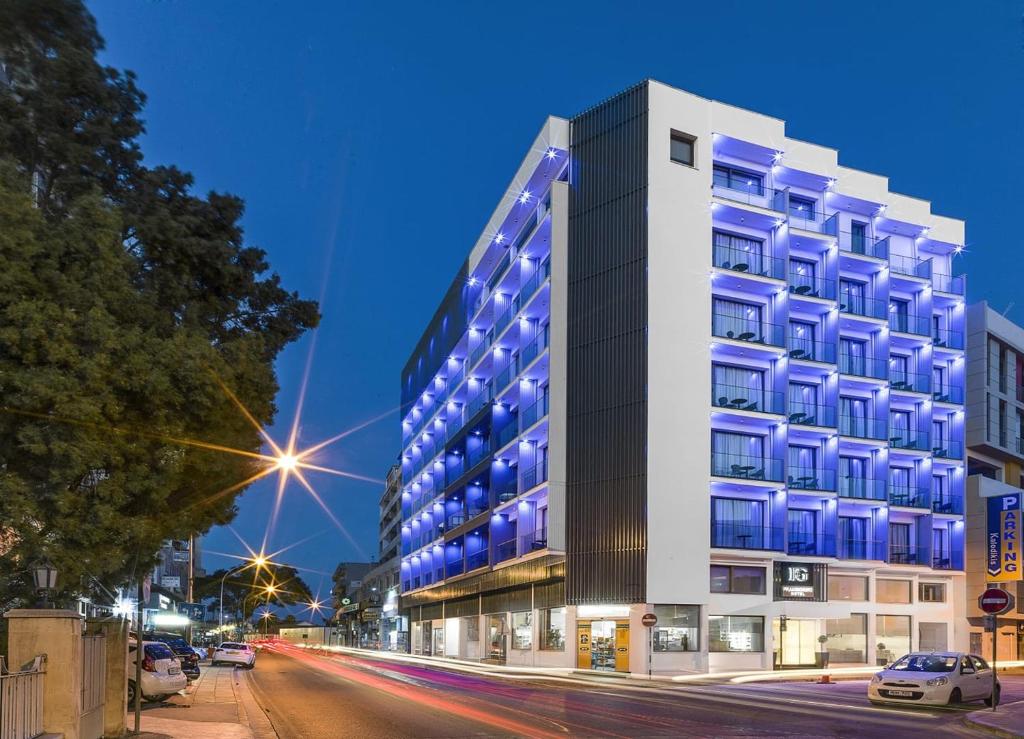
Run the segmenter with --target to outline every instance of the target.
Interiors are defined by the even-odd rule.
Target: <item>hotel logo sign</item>
[[[1005,582],[1022,580],[1022,569],[1020,532],[1022,515],[1022,492],[1012,494],[994,496],[987,499],[987,581],[992,582]]]

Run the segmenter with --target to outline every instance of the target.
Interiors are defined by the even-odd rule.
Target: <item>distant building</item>
[[[991,632],[985,630],[983,617],[976,600],[988,584],[987,565],[987,497],[1017,493],[1024,487],[1024,329],[982,302],[967,307],[967,424],[966,432],[968,464],[967,499],[967,593],[966,602],[971,652],[991,655]],[[1016,609],[998,618],[998,660],[1024,660],[1024,581],[1017,580],[998,584],[1016,597]]]
[[[190,593],[190,579],[193,574],[193,568],[198,566],[196,560],[199,550],[194,541],[185,540],[165,540],[158,553],[159,559],[153,571],[152,583],[187,600]]]

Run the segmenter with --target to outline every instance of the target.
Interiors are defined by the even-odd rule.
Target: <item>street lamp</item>
[[[262,553],[253,557],[251,561],[248,561],[228,571],[222,576],[220,586],[219,627],[219,631],[223,631],[223,609],[224,589],[225,581],[227,577],[251,566],[255,566],[258,573],[260,568],[265,566],[271,562]]]
[[[47,598],[56,588],[57,578],[57,570],[50,560],[46,559],[32,567],[32,572],[35,586],[40,596],[40,599],[37,605],[43,608],[52,607]]]

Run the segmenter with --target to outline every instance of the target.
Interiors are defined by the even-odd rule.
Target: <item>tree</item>
[[[224,584],[224,598],[225,614],[233,613],[241,620],[246,620],[262,606],[268,605],[282,607],[311,602],[314,598],[307,584],[293,567],[270,563],[260,567],[258,574],[253,567],[226,577]],[[230,570],[222,569],[207,576],[195,579],[194,596],[198,599],[219,598],[221,578]],[[266,591],[269,585],[275,586],[271,592]]]
[[[269,463],[213,447],[259,452],[262,439],[231,398],[237,398],[261,425],[272,422],[277,385],[272,364],[281,349],[319,322],[317,306],[282,288],[263,251],[246,244],[240,227],[243,201],[227,194],[194,195],[191,176],[172,167],[144,168],[136,138],[144,129],[137,116],[145,100],[131,74],[101,67],[94,58],[103,45],[92,18],[78,0],[13,0],[0,4],[0,286],[0,611],[32,596],[28,568],[37,558],[49,557],[58,568],[63,596],[109,591],[151,564],[163,539],[189,537],[231,520],[243,483]]]

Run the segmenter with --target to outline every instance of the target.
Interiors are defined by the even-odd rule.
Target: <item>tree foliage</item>
[[[247,568],[224,579],[224,614],[234,613],[240,620],[247,620],[260,606],[269,605],[284,607],[312,602],[314,598],[307,584],[292,566],[268,563],[255,572],[255,568]],[[200,600],[215,599],[219,602],[221,580],[230,570],[222,569],[207,576],[196,579],[194,586],[194,597]],[[266,588],[269,584],[275,587],[273,593],[267,593]]]
[[[64,595],[105,591],[150,563],[162,540],[198,534],[233,518],[241,484],[266,462],[188,443],[188,439],[256,453],[262,440],[225,391],[229,389],[262,424],[272,421],[277,386],[272,363],[281,349],[319,321],[317,306],[282,287],[261,249],[246,245],[240,223],[244,207],[240,198],[224,194],[195,195],[190,175],[173,167],[144,167],[138,143],[144,99],[131,74],[100,66],[94,58],[103,45],[91,16],[78,0],[11,0],[0,4],[0,610],[30,595],[29,564],[46,556],[57,566]]]

